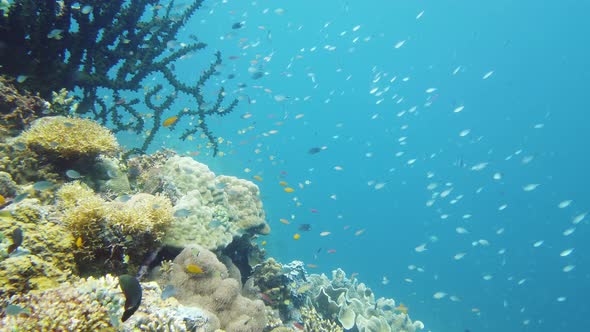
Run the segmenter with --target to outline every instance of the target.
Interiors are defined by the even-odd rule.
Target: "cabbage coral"
[[[68,118],[60,116],[54,117],[46,117],[36,120],[29,129],[20,135],[20,140],[33,150],[36,151],[65,159],[78,159],[86,157],[94,157],[100,154],[112,154],[118,150],[119,146],[114,135],[106,128],[94,121],[88,119],[74,118]]]

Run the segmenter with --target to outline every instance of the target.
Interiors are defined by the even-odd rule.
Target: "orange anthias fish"
[[[162,124],[163,127],[168,127],[174,124],[178,120],[178,116],[173,116],[164,120]]]
[[[408,311],[408,307],[406,307],[403,303],[399,303],[401,304],[393,309],[396,311],[398,311],[407,315]]]

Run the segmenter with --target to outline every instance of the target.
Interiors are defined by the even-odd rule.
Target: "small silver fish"
[[[66,171],[66,176],[71,179],[80,179],[82,177],[80,173],[72,169]]]
[[[38,181],[40,182],[36,182],[33,186],[34,189],[39,191],[43,191],[51,188],[54,187],[55,184],[53,182],[47,181]]]
[[[181,209],[180,209],[176,211],[175,210],[174,217],[187,217],[191,215],[192,214],[190,210],[185,208]]]

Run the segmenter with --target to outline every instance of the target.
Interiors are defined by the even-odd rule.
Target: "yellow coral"
[[[79,201],[95,196],[95,192],[85,184],[84,184],[79,181],[74,181],[65,184],[59,189],[57,193],[58,202],[58,207],[62,208],[62,209],[75,207]]]
[[[58,202],[58,206],[64,209],[64,214],[63,219],[75,238],[82,237],[84,242],[95,238],[101,224],[104,220],[106,213],[106,202],[86,186],[78,182],[73,182],[64,185],[57,191]]]
[[[65,226],[49,221],[40,213],[34,213],[35,209],[40,211],[42,207],[31,205],[21,204],[12,214],[0,217],[0,233],[4,235],[10,234],[15,228],[21,228],[23,235],[23,243],[19,248],[20,254],[6,257],[5,247],[9,240],[5,240],[0,246],[0,274],[0,298],[7,298],[15,294],[22,293],[32,290],[41,290],[53,287],[58,283],[66,280],[76,269],[70,243],[74,240],[68,232]]]
[[[158,241],[162,238],[171,223],[173,219],[172,205],[169,199],[163,196],[155,196],[143,193],[133,195],[127,202],[120,202],[116,201],[110,202],[106,212],[106,218],[111,225],[120,227],[124,234],[151,233]]]
[[[169,199],[165,197],[141,193],[130,196],[124,202],[120,200],[108,201],[104,199],[80,182],[73,182],[62,186],[57,193],[58,201],[57,206],[62,209],[63,219],[75,239],[71,242],[71,246],[76,248],[77,258],[83,261],[109,258],[109,261],[113,259],[110,245],[120,245],[125,242],[126,250],[124,254],[118,254],[117,259],[124,260],[130,264],[136,264],[142,260],[144,255],[158,245],[160,240],[165,234],[173,219],[172,205]],[[129,255],[128,259],[123,257]]]
[[[34,150],[52,154],[65,159],[71,159],[85,157],[91,157],[101,154],[112,154],[118,150],[119,146],[114,135],[106,128],[94,121],[88,119],[74,118],[68,118],[60,116],[54,117],[44,117],[34,122],[30,129],[21,134],[20,139],[28,146]]]

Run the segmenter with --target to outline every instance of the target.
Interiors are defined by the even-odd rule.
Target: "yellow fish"
[[[173,116],[164,120],[162,124],[163,127],[167,127],[173,125],[178,120],[178,116]]]
[[[83,242],[82,237],[78,237],[76,241],[76,246],[77,248],[81,248],[83,246]]]
[[[288,193],[291,193],[295,191],[296,190],[290,187],[286,187],[285,189],[284,187],[284,191]]]
[[[265,246],[267,243],[267,241],[262,241],[261,244],[263,246]]]
[[[201,274],[205,272],[202,269],[202,268],[195,264],[188,264],[186,267],[186,271],[192,274]]]
[[[279,184],[280,185],[284,187],[287,186],[287,182],[283,181],[280,181]]]
[[[260,182],[264,181],[263,180],[263,179],[262,177],[258,175],[254,175],[253,178],[254,179]]]
[[[299,240],[301,236],[300,234],[296,233],[293,235],[293,239],[295,240]]]
[[[401,304],[393,309],[402,313],[407,314],[408,312],[408,307],[406,307],[403,303],[399,303]]]
[[[4,196],[0,195],[0,206],[5,204],[6,200]]]

